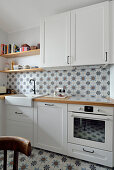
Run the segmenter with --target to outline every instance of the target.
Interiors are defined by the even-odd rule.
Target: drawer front
[[[57,107],[61,104],[55,103],[50,103],[46,102],[48,103],[42,102],[38,102],[38,106],[41,107]],[[62,103],[62,105],[63,105],[63,104]]]
[[[109,115],[113,115],[113,107],[109,107],[97,106],[93,106],[93,112],[97,114],[104,114]],[[84,112],[84,106],[86,105],[78,105],[72,104],[68,104],[68,111],[80,112]]]
[[[10,120],[18,121],[27,122],[33,122],[33,108],[27,107],[12,106],[7,106],[7,119]]]
[[[84,160],[92,162],[103,165],[107,166],[112,167],[114,166],[113,157],[113,156],[112,152],[110,152],[102,150],[92,148],[84,146],[72,144],[68,143],[68,154],[69,156]]]

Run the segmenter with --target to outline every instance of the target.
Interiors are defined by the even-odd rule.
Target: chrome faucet
[[[35,83],[35,79],[30,79],[29,83],[30,81],[30,85],[33,80],[34,84],[34,88],[31,90],[35,93],[33,94],[36,94],[36,90]]]

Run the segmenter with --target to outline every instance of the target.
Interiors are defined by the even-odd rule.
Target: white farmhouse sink
[[[26,106],[32,107],[33,105],[33,101],[31,100],[38,97],[42,97],[44,95],[34,94],[14,94],[16,95],[6,96],[5,97],[5,103],[11,105]]]

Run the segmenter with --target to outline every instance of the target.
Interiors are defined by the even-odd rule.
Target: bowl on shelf
[[[13,69],[16,70],[23,69],[23,66],[19,65],[13,65]]]
[[[23,69],[30,69],[30,66],[29,65],[25,65],[24,67],[23,65]]]

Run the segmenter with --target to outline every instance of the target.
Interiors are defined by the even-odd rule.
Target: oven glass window
[[[89,140],[98,142],[105,143],[105,121],[98,120],[84,119],[78,118],[74,118],[74,137],[77,138]]]

